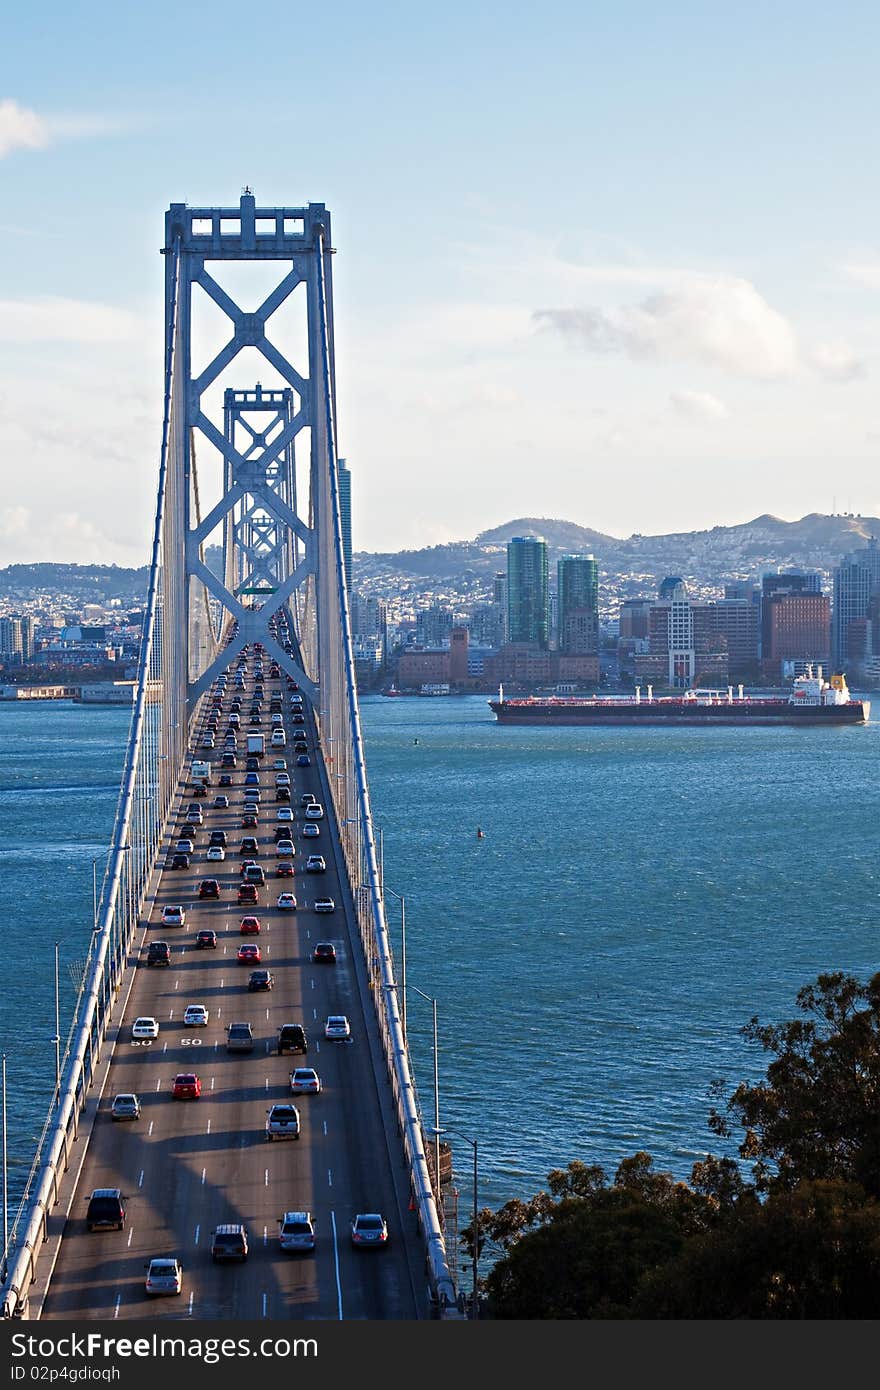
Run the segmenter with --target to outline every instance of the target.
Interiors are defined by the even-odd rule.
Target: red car
[[[172,1098],[181,1100],[201,1098],[201,1080],[195,1073],[180,1073],[175,1076],[172,1088]]]
[[[259,904],[259,895],[257,885],[248,883],[244,883],[239,887],[238,894],[238,900],[239,904],[247,903],[250,904]]]
[[[213,930],[208,929],[198,930],[195,942],[196,949],[217,949],[217,933]]]
[[[245,943],[240,946],[238,950],[237,957],[239,963],[259,963],[261,960],[261,953],[259,945],[255,943]]]
[[[294,876],[295,872],[293,863],[289,860],[281,860],[277,865],[275,871],[275,876]]]
[[[220,899],[220,886],[218,880],[212,878],[202,880],[199,889],[199,898],[204,899]]]
[[[240,926],[240,935],[260,935],[261,925],[259,919],[255,916],[246,916],[241,919]]]

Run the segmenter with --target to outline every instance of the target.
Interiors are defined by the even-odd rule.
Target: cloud
[[[749,281],[729,276],[702,276],[687,284],[651,295],[638,304],[615,307],[535,311],[534,321],[555,331],[584,350],[595,353],[621,353],[636,361],[657,362],[691,361],[725,370],[735,375],[759,379],[775,379],[792,375],[798,366],[798,347],[795,333],[785,317],[772,308]]]
[[[857,358],[850,347],[843,341],[830,341],[814,345],[809,351],[808,356],[809,365],[817,372],[831,382],[846,383],[865,376],[866,370],[864,362]]]
[[[75,511],[48,512],[42,508],[37,512],[22,506],[0,508],[0,540],[3,544],[4,563],[31,563],[35,557],[70,562],[100,557],[101,563],[144,564],[148,557],[148,538],[145,526],[143,544],[136,550],[117,536],[112,525],[106,528]]]
[[[678,413],[688,418],[701,421],[713,421],[727,418],[729,414],[728,409],[722,401],[711,393],[688,390],[681,390],[670,394],[670,401],[673,407]]]
[[[0,158],[17,149],[37,149],[44,148],[49,144],[50,136],[48,127],[45,121],[33,111],[19,105],[13,98],[0,99]]]
[[[142,331],[137,316],[113,306],[55,296],[45,296],[30,300],[0,300],[0,342],[66,342],[105,343],[137,341]]]
[[[840,267],[842,273],[846,278],[863,287],[875,290],[880,290],[880,262],[848,263]]]

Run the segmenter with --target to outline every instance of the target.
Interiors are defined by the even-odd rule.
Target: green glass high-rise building
[[[598,628],[598,563],[591,554],[561,556],[557,562],[558,643],[559,651],[594,654],[597,650]]]
[[[527,643],[546,649],[548,645],[549,627],[549,580],[547,543],[541,538],[512,538],[507,547],[508,641],[512,643]]]
[[[351,526],[351,476],[345,459],[338,458],[338,485],[340,514],[346,586],[350,594],[352,583],[352,549]]]

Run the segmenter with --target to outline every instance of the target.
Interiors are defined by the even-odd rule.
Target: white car
[[[315,1094],[320,1092],[322,1088],[321,1082],[317,1072],[311,1068],[296,1068],[290,1074],[290,1091],[296,1094]]]
[[[229,807],[229,797],[225,793],[215,796],[212,804],[214,809],[223,809]]]
[[[297,901],[295,895],[290,892],[283,892],[278,896],[277,903],[278,910],[295,911],[297,907]]]
[[[157,1019],[150,1017],[138,1017],[132,1025],[131,1035],[133,1039],[154,1039],[158,1037],[159,1033],[159,1025]]]
[[[281,1138],[300,1139],[300,1118],[298,1109],[293,1105],[288,1103],[274,1104],[267,1112],[267,1118],[265,1127],[267,1140],[271,1140],[277,1137]]]
[[[226,857],[224,847],[217,845],[213,845],[208,848],[206,855],[206,860],[211,862],[224,861]]]
[[[315,822],[308,822],[303,825],[302,831],[303,837],[315,838],[320,836],[320,828]]]
[[[326,1019],[324,1030],[325,1038],[329,1040],[339,1040],[348,1039],[351,1034],[350,1023],[346,1016],[332,1015]]]
[[[316,803],[306,807],[305,814],[307,820],[320,820],[324,818],[324,813],[323,808],[320,804]]]
[[[326,862],[323,856],[319,854],[312,854],[308,856],[305,867],[308,873],[326,872]]]
[[[276,787],[281,786],[291,786],[291,780],[289,774],[285,772],[276,774],[275,779],[275,783]]]
[[[168,905],[163,908],[161,918],[161,924],[164,926],[184,926],[186,921],[186,915],[185,908],[181,905]]]
[[[361,1213],[356,1215],[351,1224],[351,1241],[356,1246],[385,1246],[388,1242],[388,1235],[387,1224],[380,1213]]]
[[[294,814],[292,810],[289,806],[282,806],[276,813],[276,820],[284,822],[289,822],[294,820]]]
[[[275,843],[275,852],[277,857],[284,858],[291,858],[295,853],[295,848],[292,839],[282,838]]]
[[[294,1250],[315,1250],[315,1235],[311,1214],[307,1211],[288,1211],[279,1220],[279,1238],[280,1248],[285,1251]]]
[[[180,1295],[182,1291],[182,1268],[180,1262],[175,1258],[154,1258],[149,1262],[145,1285],[147,1295]]]
[[[183,1018],[183,1022],[184,1026],[207,1026],[209,1019],[209,1014],[206,1007],[199,1005],[189,1005],[186,1009]]]
[[[276,771],[286,771],[287,765],[286,760],[282,758],[277,758],[273,760],[272,769]]]
[[[335,912],[335,901],[331,898],[328,897],[315,899],[314,907],[315,913],[330,913]]]

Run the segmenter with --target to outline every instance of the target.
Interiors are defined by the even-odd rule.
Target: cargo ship
[[[789,696],[771,697],[744,694],[742,686],[725,690],[693,689],[676,695],[655,697],[649,684],[644,695],[639,687],[632,696],[581,697],[575,696],[532,697],[505,699],[501,687],[497,699],[488,702],[500,724],[638,726],[664,725],[683,726],[729,725],[756,726],[780,724],[810,727],[862,724],[870,718],[870,701],[852,698],[843,674],[824,680],[820,670],[817,676],[812,673],[796,678]]]

